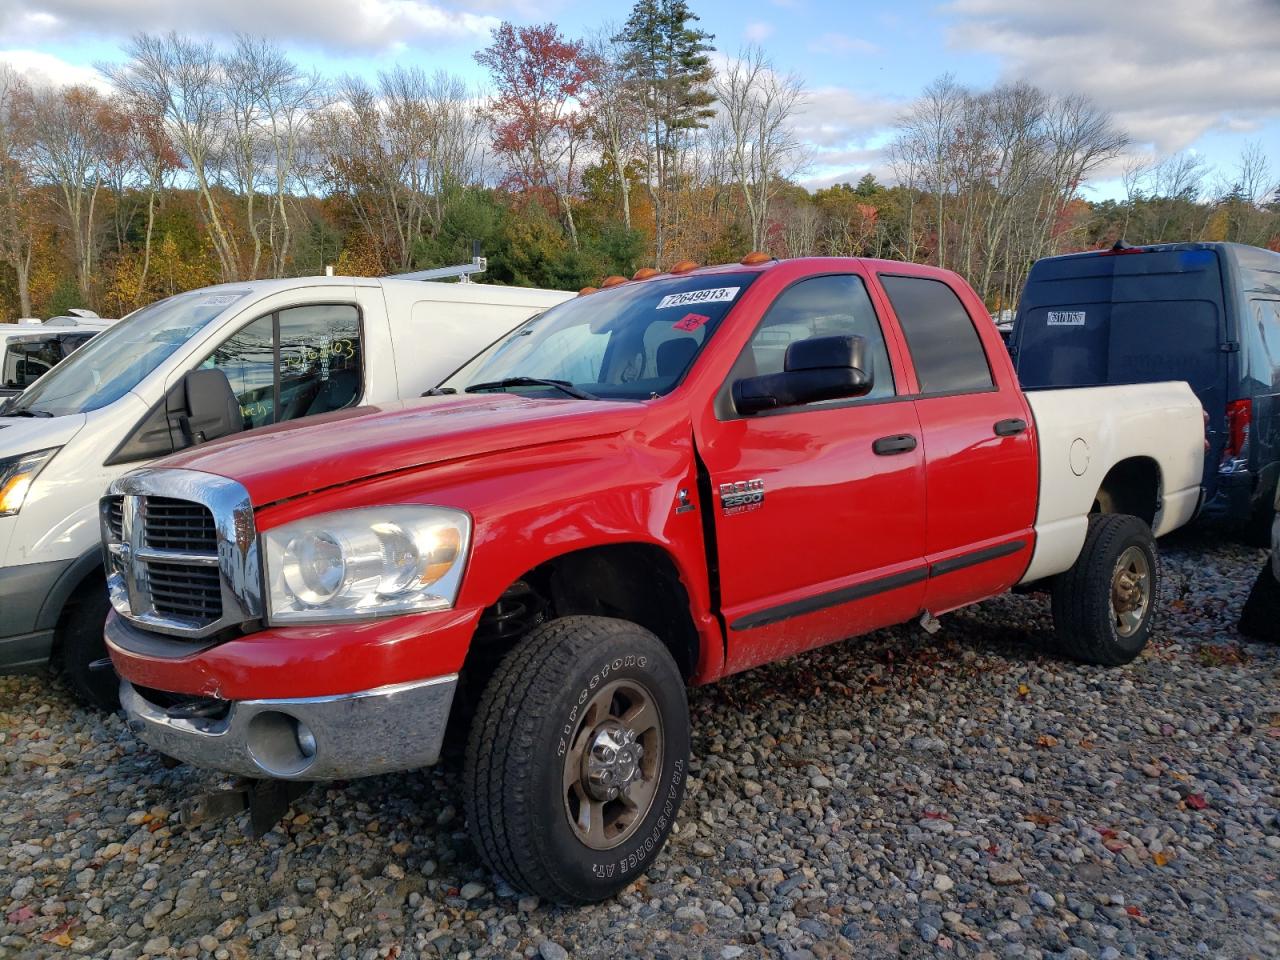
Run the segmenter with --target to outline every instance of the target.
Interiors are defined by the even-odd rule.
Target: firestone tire
[[[507,654],[487,684],[471,726],[464,776],[466,816],[473,842],[488,867],[515,887],[561,905],[605,901],[641,876],[664,846],[681,805],[688,770],[690,733],[684,680],[668,649],[650,632],[625,620],[573,615],[542,624]]]
[[[1240,633],[1253,639],[1272,642],[1280,642],[1280,582],[1275,578],[1270,557],[1262,568],[1246,601],[1239,622]]]
[[[1159,569],[1154,539],[1147,524],[1137,517],[1119,514],[1091,515],[1085,541],[1075,565],[1054,579],[1052,593],[1052,611],[1059,650],[1075,660],[1096,665],[1119,666],[1130,662],[1139,655],[1147,643],[1157,602]]]
[[[104,628],[110,605],[105,586],[99,582],[82,589],[66,610],[60,627],[59,640],[62,672],[73,693],[83,704],[106,711],[113,711],[119,708],[119,678],[113,669],[91,670],[89,665],[108,657],[104,636]]]

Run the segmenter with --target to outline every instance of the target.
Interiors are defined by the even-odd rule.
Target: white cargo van
[[[97,334],[108,328],[115,321],[96,318],[57,317],[43,324],[24,324],[5,325],[12,328],[0,330],[0,410],[8,398],[21,392]]]
[[[14,399],[0,415],[0,673],[48,665],[62,668],[77,695],[105,706],[113,704],[117,682],[104,661],[102,630],[108,606],[101,566],[98,503],[108,484],[121,474],[181,448],[233,432],[355,406],[419,396],[527,318],[573,295],[568,293],[469,283],[436,283],[413,279],[320,277],[220,285],[180,295],[147,306],[99,334]]]

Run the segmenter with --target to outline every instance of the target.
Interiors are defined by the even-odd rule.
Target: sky
[[[857,179],[868,171],[890,181],[884,155],[894,120],[928,83],[946,72],[976,90],[1006,81],[1026,80],[1057,94],[1085,93],[1110,112],[1133,140],[1130,155],[1104,169],[1085,192],[1092,199],[1121,196],[1120,174],[1125,164],[1190,150],[1228,179],[1244,146],[1256,141],[1270,158],[1273,177],[1280,178],[1280,0],[879,0],[688,0],[719,51],[730,56],[751,42],[762,47],[779,71],[797,73],[809,92],[795,127],[811,147],[812,162],[800,179],[811,188]],[[555,22],[567,36],[585,36],[625,20],[630,3],[575,0],[186,0],[0,0],[0,58],[39,80],[104,84],[94,65],[119,59],[120,43],[136,30],[172,30],[224,40],[239,31],[268,36],[285,46],[299,61],[330,75],[375,73],[395,63],[451,70],[479,85],[484,77],[472,58],[502,19],[519,24]]]

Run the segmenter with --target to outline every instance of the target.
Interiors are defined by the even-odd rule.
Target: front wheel
[[[1069,656],[1087,663],[1109,666],[1121,665],[1132,661],[1146,645],[1157,600],[1158,568],[1155,541],[1147,524],[1137,517],[1119,514],[1091,515],[1085,541],[1074,566],[1053,580],[1052,607],[1055,631],[1060,648]]]
[[[105,624],[110,608],[106,587],[99,579],[82,586],[67,608],[59,628],[59,643],[63,675],[81,703],[107,711],[113,711],[119,708],[119,678],[110,666],[92,667],[109,657],[104,638]]]
[[[652,633],[630,622],[593,616],[571,616],[543,623],[506,655],[487,684],[470,729],[464,779],[467,822],[475,844],[487,866],[513,886],[557,903],[577,904],[601,901],[615,894],[641,875],[665,844],[682,801],[689,760],[690,731],[684,681],[669,651]]]

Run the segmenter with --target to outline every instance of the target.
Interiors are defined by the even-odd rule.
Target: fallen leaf
[[[1172,858],[1166,851],[1158,851],[1153,854],[1153,860],[1157,866],[1163,867],[1169,863]]]
[[[1026,697],[1030,692],[1029,686],[1024,683],[1021,683],[1017,688],[1019,696]]]
[[[1043,734],[1037,738],[1037,746],[1044,748],[1052,748],[1058,744],[1058,740],[1051,735]]]
[[[946,820],[946,814],[944,813],[932,811],[924,811],[922,815],[922,819],[941,820]]]
[[[1125,908],[1127,914],[1134,917],[1142,916],[1140,908],[1135,905],[1127,905]]]
[[[42,935],[42,939],[46,942],[58,945],[64,947],[69,947],[72,942],[72,938],[69,933],[76,920],[69,920]]]
[[[26,921],[34,917],[36,912],[30,907],[25,905],[7,914],[7,919],[10,924],[16,925]]]
[[[1204,796],[1200,794],[1190,794],[1185,799],[1186,806],[1192,809],[1201,810],[1207,807],[1208,803]]]

